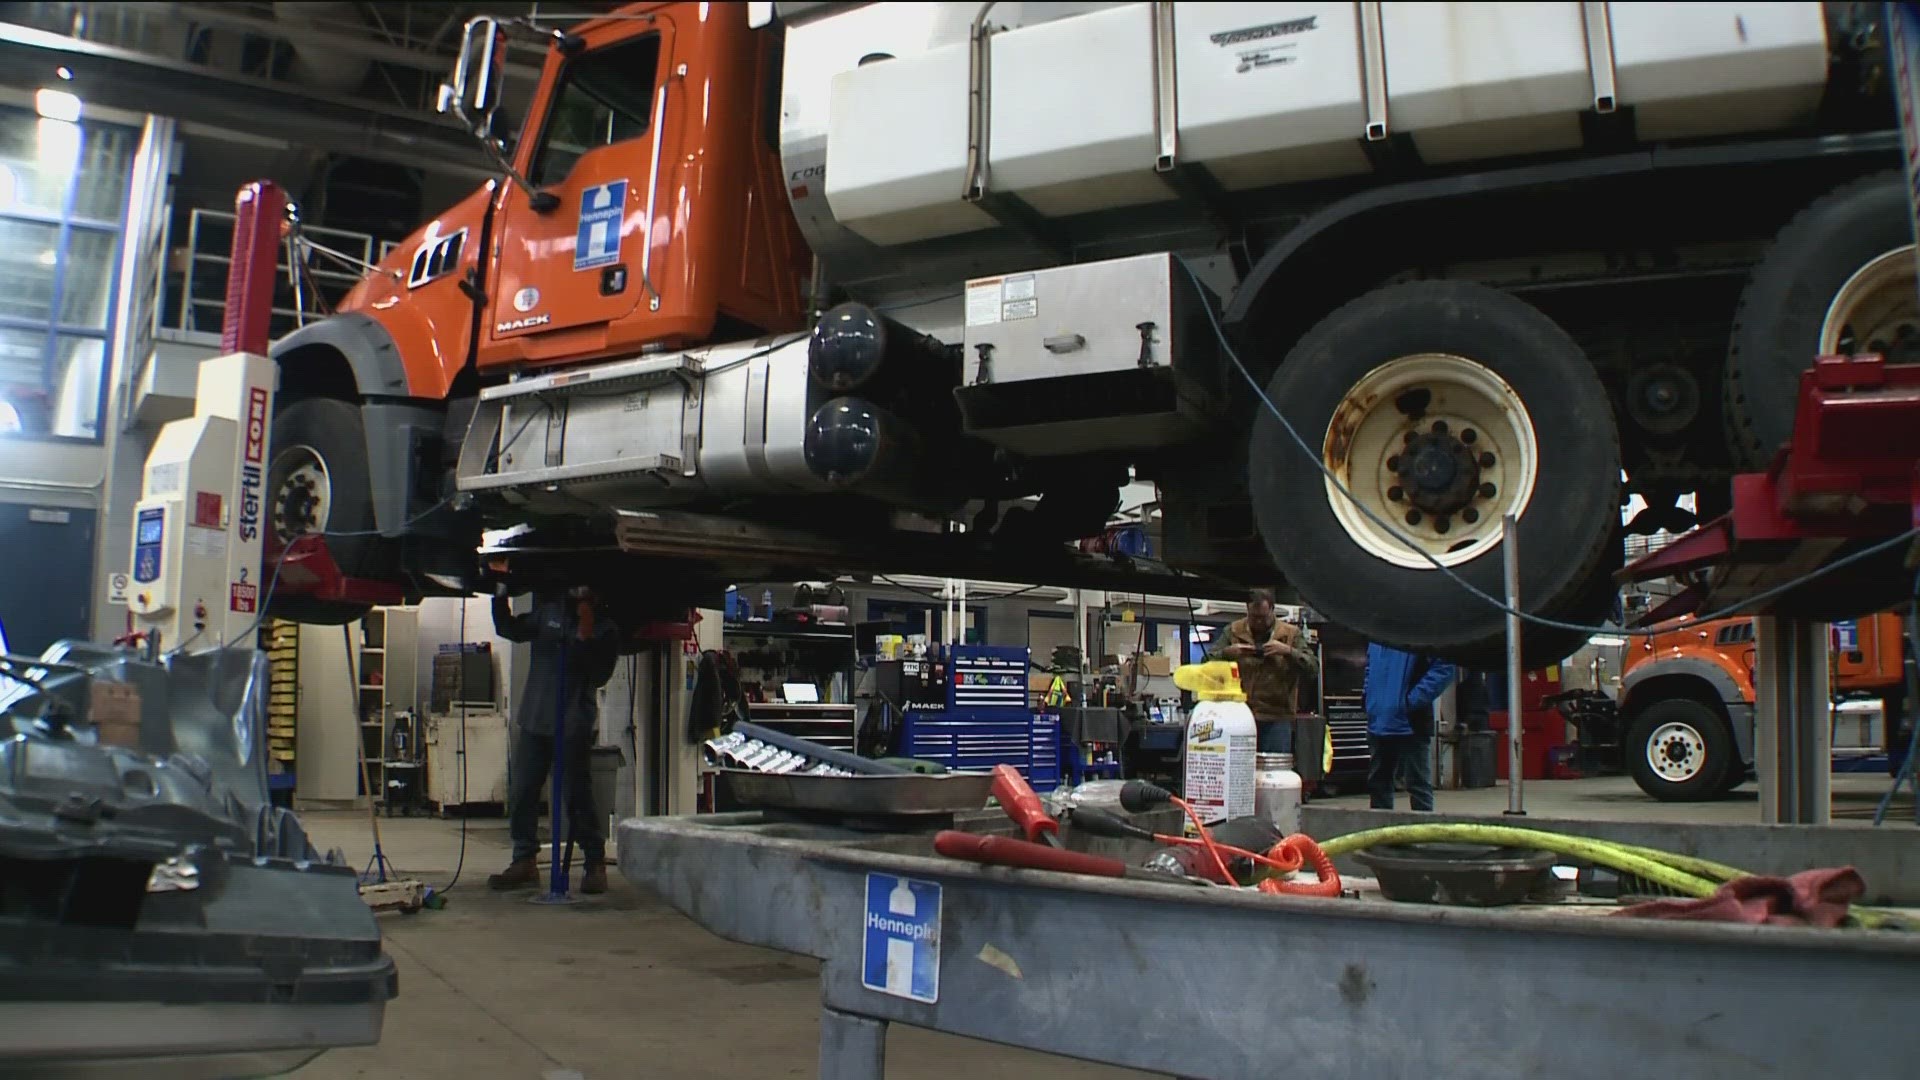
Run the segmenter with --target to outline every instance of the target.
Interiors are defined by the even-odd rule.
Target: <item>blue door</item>
[[[0,625],[4,625],[9,650],[17,654],[36,655],[58,639],[89,637],[96,517],[93,510],[42,507],[28,504],[0,503],[0,588]]]

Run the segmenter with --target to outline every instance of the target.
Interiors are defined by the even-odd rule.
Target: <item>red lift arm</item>
[[[1689,583],[1686,591],[1646,616],[1651,623],[1706,608],[1715,610],[1750,599],[1847,556],[1920,528],[1920,366],[1888,366],[1880,356],[1822,357],[1801,376],[1793,436],[1766,472],[1734,477],[1732,513],[1712,521],[1628,566],[1620,576],[1627,582],[1672,576]],[[1753,612],[1828,621],[1879,612],[1911,592],[1904,568],[1911,545],[1898,544],[1754,606]]]

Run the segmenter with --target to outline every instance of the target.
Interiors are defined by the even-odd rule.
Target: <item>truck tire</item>
[[[1580,347],[1545,315],[1513,296],[1470,282],[1418,282],[1387,287],[1351,301],[1310,330],[1291,351],[1268,384],[1268,396],[1309,448],[1305,452],[1263,402],[1255,407],[1248,476],[1255,516],[1269,553],[1303,600],[1323,616],[1374,641],[1426,651],[1478,668],[1504,664],[1504,613],[1475,598],[1360,511],[1322,475],[1323,463],[1359,501],[1489,596],[1504,596],[1501,516],[1519,514],[1521,598],[1527,611],[1571,622],[1598,623],[1609,613],[1611,592],[1595,576],[1618,563],[1620,450],[1606,394]],[[1585,635],[1544,630],[1524,636],[1528,665],[1555,662]]]
[[[1762,470],[1791,435],[1799,377],[1820,354],[1881,352],[1892,362],[1920,362],[1920,294],[1916,294],[1913,235],[1904,177],[1896,171],[1865,177],[1829,192],[1795,216],[1777,235],[1766,255],[1753,269],[1739,303],[1730,339],[1724,394],[1728,444],[1738,467]]]
[[[328,550],[341,571],[349,575],[367,575],[376,571],[384,545],[372,531],[375,525],[365,439],[360,410],[354,404],[336,399],[314,397],[287,402],[274,417],[266,481],[264,515],[283,542],[313,532],[326,532]],[[366,606],[317,601],[302,597],[284,597],[271,602],[275,615],[306,623],[341,624],[363,616]]]
[[[1688,698],[1674,698],[1657,701],[1640,710],[1629,725],[1623,746],[1630,773],[1643,792],[1663,802],[1707,802],[1724,794],[1727,771],[1740,769],[1733,736],[1725,719],[1713,706]]]

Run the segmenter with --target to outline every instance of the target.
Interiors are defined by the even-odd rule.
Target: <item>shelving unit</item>
[[[818,703],[750,702],[747,710],[753,722],[836,749],[854,752],[856,740],[856,707],[851,700],[856,658],[855,632],[850,624],[785,624],[778,622],[729,622],[724,627],[726,645],[740,663],[742,684],[757,683],[765,695],[777,693],[783,683],[802,682],[818,686],[822,700]],[[840,675],[842,701],[829,701],[835,675]],[[772,663],[773,655],[784,659]]]
[[[365,780],[359,788],[360,794],[384,802],[387,750],[393,717],[400,711],[417,709],[418,609],[403,607],[375,607],[361,622],[354,670],[358,680],[356,712],[362,746],[367,764]]]

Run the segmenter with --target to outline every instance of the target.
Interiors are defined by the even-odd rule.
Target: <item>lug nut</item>
[[[1490,452],[1483,452],[1479,457],[1478,461],[1481,468],[1494,468],[1496,461],[1495,456]]]
[[[1392,486],[1386,491],[1387,498],[1391,501],[1398,502],[1402,500],[1404,496],[1403,488],[1397,486]]]
[[[1420,511],[1416,509],[1410,509],[1405,516],[1406,525],[1415,526],[1419,525],[1422,519],[1422,515]]]
[[[1399,472],[1401,467],[1401,458],[1397,455],[1389,457],[1386,462],[1386,467],[1393,472]]]
[[[1449,430],[1449,426],[1445,420],[1436,420],[1431,426],[1431,431],[1437,435],[1445,435]]]
[[[1403,443],[1409,445],[1413,444],[1416,438],[1416,432],[1409,430],[1403,435]]]
[[[1461,511],[1461,515],[1464,521],[1469,524],[1477,523],[1479,519],[1479,513],[1474,507],[1466,507]]]
[[[1479,491],[1479,495],[1483,498],[1490,499],[1494,497],[1496,493],[1496,488],[1493,483],[1488,482],[1480,484]]]
[[[1477,431],[1470,427],[1463,429],[1459,437],[1463,443],[1471,444],[1477,441]]]
[[[1450,528],[1450,520],[1446,515],[1436,517],[1433,526],[1436,532],[1444,534],[1448,532]]]

